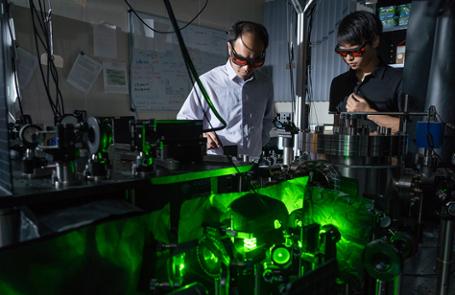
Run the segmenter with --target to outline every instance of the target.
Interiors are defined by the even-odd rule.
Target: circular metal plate
[[[87,122],[89,130],[89,135],[87,143],[89,150],[90,154],[94,154],[98,151],[100,144],[100,136],[101,138],[100,126],[99,121],[94,117],[88,117]]]
[[[34,145],[38,143],[38,140],[36,135],[41,129],[39,126],[31,124],[27,124],[23,126],[22,126],[19,131],[19,137],[24,144],[28,146]]]
[[[401,259],[397,250],[389,243],[385,241],[381,240],[376,240],[369,243],[366,247],[364,251],[363,258],[363,263],[367,271],[373,278],[378,279],[384,281],[389,281],[399,274],[401,270]]]

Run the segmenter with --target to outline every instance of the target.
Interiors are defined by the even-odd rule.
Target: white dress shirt
[[[245,81],[237,76],[229,60],[226,64],[215,68],[201,76],[200,79],[220,116],[226,121],[227,127],[216,132],[223,145],[237,145],[239,155],[245,155],[259,157],[263,146],[268,142],[274,116],[273,101],[273,88],[271,80],[263,73],[256,71],[252,77]],[[198,86],[195,85],[177,115],[177,119],[203,120],[204,129],[216,128],[222,125],[209,108]],[[208,154],[223,154],[222,148],[208,150]]]

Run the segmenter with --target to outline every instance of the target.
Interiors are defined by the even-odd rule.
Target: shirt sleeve
[[[205,100],[197,85],[195,84],[192,89],[181,108],[177,115],[177,119],[184,120],[202,120],[204,115],[204,111],[207,107]]]
[[[268,97],[266,108],[263,120],[262,137],[262,146],[266,145],[270,139],[270,132],[273,126],[273,119],[275,118],[276,114],[274,106],[273,95],[274,92],[272,83],[270,81],[270,88],[271,88],[269,92],[270,94]]]
[[[346,97],[342,94],[344,90],[340,89],[342,86],[339,79],[336,79],[339,77],[337,77],[332,80],[330,87],[329,102],[329,112],[335,112],[337,113],[346,111],[345,107],[346,101]]]

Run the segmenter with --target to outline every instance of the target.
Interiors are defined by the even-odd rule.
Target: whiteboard
[[[132,109],[138,112],[169,111],[178,111],[192,88],[191,80],[188,75],[175,34],[159,34],[145,27],[135,15],[129,12],[130,22],[130,76],[130,93]],[[181,31],[188,50],[199,75],[204,73],[215,67],[226,63],[227,58],[226,35],[225,31],[213,29],[193,24]],[[154,29],[161,31],[173,31],[171,24],[167,18],[143,13],[138,13],[145,22]],[[181,28],[186,23],[178,23]]]

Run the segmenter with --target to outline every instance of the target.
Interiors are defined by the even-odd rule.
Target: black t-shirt
[[[374,72],[364,78],[362,82],[358,81],[354,70],[350,70],[336,77],[332,81],[330,91],[330,100],[329,111],[338,113],[346,111],[346,101],[348,96],[354,92],[365,98],[371,107],[377,111],[392,112],[402,111],[402,73],[401,69],[397,69],[386,65],[381,64]]]

